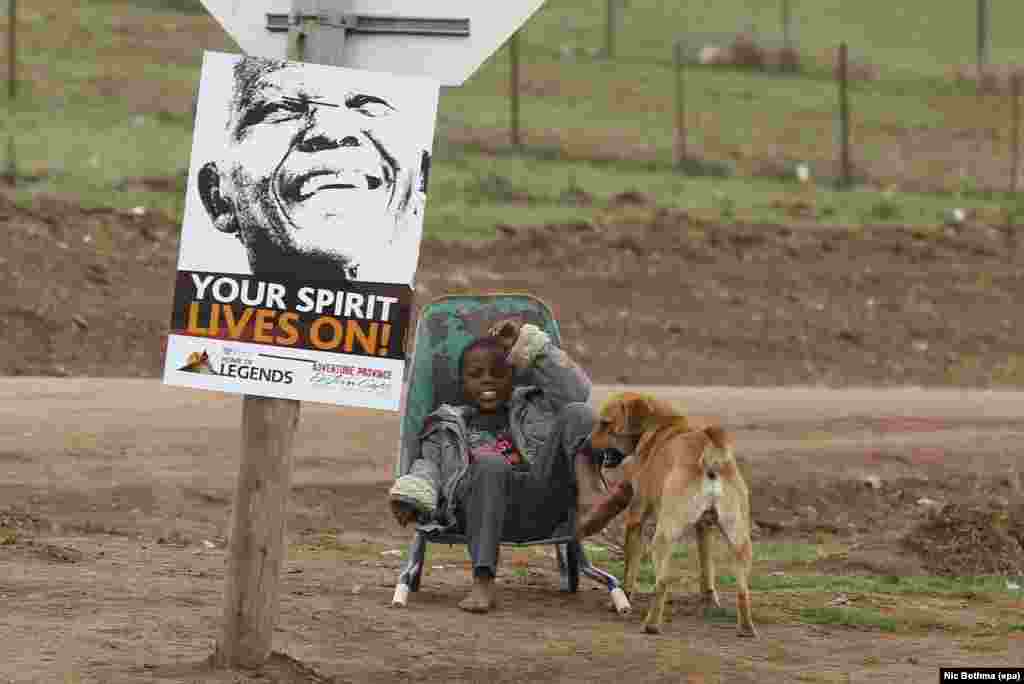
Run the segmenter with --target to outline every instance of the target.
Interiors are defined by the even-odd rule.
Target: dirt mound
[[[956,504],[950,504],[911,531],[903,540],[905,547],[921,556],[926,568],[936,574],[950,576],[971,576],[995,574],[1015,576],[1024,575],[1024,506],[1016,509],[967,507]]]
[[[1012,65],[1001,64],[989,65],[979,69],[977,65],[972,65],[958,65],[952,68],[950,74],[950,80],[959,85],[967,84],[974,85],[982,94],[1007,94],[1012,92],[1014,78],[1022,79],[1024,84],[1024,70]]]
[[[647,194],[626,188],[612,199],[589,199],[599,210],[592,219],[547,226],[502,226],[498,240],[476,245],[425,240],[417,280],[417,304],[444,294],[471,291],[529,291],[549,302],[559,318],[565,343],[598,382],[767,386],[802,384],[1007,386],[1024,384],[1024,358],[1019,354],[1020,321],[1009,314],[1012,303],[1024,297],[1017,233],[976,224],[932,230],[866,226],[839,230],[735,223],[705,212],[687,212],[656,206]],[[179,225],[163,216],[142,210],[89,209],[43,196],[28,204],[14,204],[0,192],[0,313],[8,323],[0,334],[0,374],[111,377],[156,377],[161,371],[161,340],[168,327]]]

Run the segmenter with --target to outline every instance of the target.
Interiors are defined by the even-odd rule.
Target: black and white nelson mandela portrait
[[[206,59],[230,69],[230,93],[215,93],[228,102],[220,149],[195,146],[196,187],[203,208],[218,233],[238,240],[254,275],[287,274],[309,279],[411,282],[416,264],[430,163],[430,146],[436,109],[436,92],[423,87],[410,98],[408,84],[391,75],[212,53]],[[200,95],[200,121],[205,106]]]

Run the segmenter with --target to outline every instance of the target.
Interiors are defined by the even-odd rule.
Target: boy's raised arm
[[[502,322],[493,327],[491,333],[502,339],[509,351],[508,358],[510,363],[518,369],[527,371],[531,376],[531,383],[541,388],[548,399],[557,409],[569,403],[589,401],[592,385],[591,380],[583,370],[566,352],[555,345],[544,331],[532,324],[519,325],[514,322]]]

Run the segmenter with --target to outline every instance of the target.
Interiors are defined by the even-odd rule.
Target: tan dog
[[[720,607],[709,545],[711,528],[717,526],[735,554],[738,592],[737,628],[740,636],[757,637],[752,620],[749,581],[752,560],[749,491],[734,458],[731,438],[720,426],[696,419],[688,419],[667,403],[639,394],[627,392],[612,396],[599,411],[599,422],[592,432],[591,443],[595,450],[616,449],[627,456],[622,464],[624,480],[632,486],[633,496],[626,513],[625,570],[623,588],[628,595],[635,587],[642,556],[642,529],[644,521],[653,515],[657,522],[652,552],[656,575],[656,594],[645,620],[645,632],[660,633],[672,577],[671,568],[673,546],[692,525],[696,528],[700,570],[700,584],[705,608]]]

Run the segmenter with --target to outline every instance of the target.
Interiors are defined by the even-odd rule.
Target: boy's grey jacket
[[[510,428],[515,446],[527,460],[532,461],[547,438],[558,415],[568,404],[589,401],[592,382],[582,369],[562,350],[555,346],[544,332],[532,325],[523,325],[516,344],[509,356],[512,363],[530,374],[530,384],[515,388],[509,403]],[[470,466],[466,433],[468,421],[476,411],[475,407],[443,404],[426,418],[416,448],[410,473],[398,479],[391,491],[392,496],[415,500],[423,512],[433,513],[436,520],[446,526],[455,524],[456,489]]]

